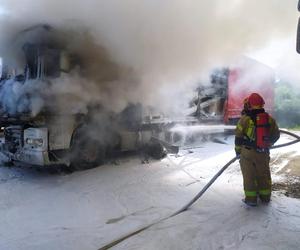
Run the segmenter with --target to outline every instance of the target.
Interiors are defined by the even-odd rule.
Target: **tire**
[[[159,160],[160,159],[164,158],[167,154],[167,152],[165,148],[159,143],[152,143],[148,145],[147,150],[148,155],[155,159]]]
[[[80,132],[76,131],[73,136],[72,140],[70,156],[71,169],[76,170],[83,170],[93,168],[98,166],[104,163],[105,162],[106,154],[106,147],[103,145],[98,141],[82,135]]]

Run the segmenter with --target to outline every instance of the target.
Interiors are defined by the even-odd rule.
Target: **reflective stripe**
[[[243,128],[239,122],[237,125],[237,129],[241,131],[243,130]]]
[[[246,134],[249,139],[253,141],[255,140],[255,126],[253,121],[252,120],[251,118],[249,121],[249,125],[246,131]]]
[[[270,195],[271,194],[271,190],[269,189],[262,189],[264,190],[259,190],[259,194],[262,195]]]
[[[250,191],[244,190],[246,196],[252,197],[256,197],[257,195],[257,191]]]
[[[241,151],[241,146],[235,146],[235,150],[237,154],[238,152],[240,155]]]

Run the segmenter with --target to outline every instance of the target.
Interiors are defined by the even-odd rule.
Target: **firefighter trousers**
[[[258,152],[254,149],[243,146],[241,150],[240,164],[243,177],[244,190],[245,194],[245,200],[251,202],[257,202],[257,196],[264,202],[269,202],[271,195],[271,177],[269,164],[270,158],[268,152]]]

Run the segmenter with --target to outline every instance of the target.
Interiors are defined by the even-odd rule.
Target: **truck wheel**
[[[70,155],[71,168],[74,170],[83,170],[92,168],[100,165],[104,163],[106,155],[106,151],[104,146],[99,142],[95,140],[87,138],[76,138],[76,134],[74,139],[73,137],[73,141],[71,147],[71,157]]]
[[[147,148],[147,151],[148,155],[155,159],[160,159],[164,158],[167,154],[167,152],[165,148],[159,143],[150,143]]]

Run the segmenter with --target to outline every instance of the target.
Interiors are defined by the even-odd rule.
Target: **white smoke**
[[[123,81],[119,78],[111,83],[110,87],[100,88],[100,92],[95,91],[99,82],[92,81],[92,87],[85,89],[81,84],[79,90],[84,99],[99,98],[115,109],[120,109],[129,102],[140,102],[168,108],[172,107],[176,110],[182,108],[183,99],[181,94],[185,91],[192,91],[196,81],[202,74],[213,66],[224,63],[239,55],[266,45],[272,40],[288,36],[296,31],[295,26],[297,22],[296,0],[255,0],[249,1],[235,0],[230,2],[222,0],[163,0],[109,0],[105,1],[89,0],[84,1],[72,0],[23,0],[22,2],[15,0],[1,0],[0,4],[6,11],[2,17],[0,31],[2,37],[12,34],[21,27],[25,28],[31,25],[39,23],[46,23],[64,28],[87,27],[96,44],[104,47],[112,61],[133,72],[135,80],[128,80]],[[82,47],[82,53],[88,48]]]
[[[41,95],[39,95],[41,89],[45,88],[45,84],[41,82],[37,85],[35,81],[27,81],[23,84],[12,79],[7,81],[1,86],[0,97],[1,102],[2,106],[2,112],[7,113],[11,115],[14,115],[18,113],[29,113],[33,116],[37,115],[44,105],[44,101]],[[30,93],[30,97],[26,96]]]

